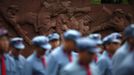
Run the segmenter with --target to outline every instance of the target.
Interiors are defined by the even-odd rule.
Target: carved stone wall
[[[4,27],[3,26],[9,30],[9,35],[10,37],[21,36],[25,39],[25,44],[26,42],[27,46],[26,50],[22,53],[26,56],[30,54],[33,50],[31,46],[31,41],[29,40],[33,39],[31,38],[37,35],[42,34],[48,35],[50,33],[54,32],[58,32],[62,35],[63,32],[68,29],[75,29],[79,30],[85,35],[90,34],[88,33],[98,32],[104,35],[104,36],[107,35],[107,34],[115,31],[122,32],[125,27],[131,23],[133,23],[134,7],[134,1],[132,0],[131,4],[126,5],[124,4],[119,4],[121,5],[115,4],[117,5],[111,4],[112,5],[107,4],[103,5],[95,5],[91,4],[90,0],[0,0],[0,27]]]

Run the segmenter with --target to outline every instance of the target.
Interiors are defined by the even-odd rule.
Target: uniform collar
[[[37,57],[37,52],[35,51],[34,51],[33,55],[36,59],[40,59]]]
[[[81,67],[84,69],[90,66],[90,62],[88,65],[85,65],[80,62],[79,61],[79,57],[78,59],[73,62],[75,62]]]
[[[77,63],[84,68],[88,68],[89,66],[90,65],[85,65],[79,62]]]
[[[134,48],[130,47],[130,46],[127,41],[124,45],[125,45],[126,49],[129,49],[129,51],[133,51],[131,50],[134,49]]]
[[[17,56],[19,57],[15,57],[12,53],[13,52],[9,52],[9,55],[15,59],[15,60],[19,60],[20,55]]]
[[[104,51],[103,54],[104,55],[111,59],[112,59],[112,56],[114,56],[110,54],[106,51]]]
[[[34,51],[33,56],[35,59],[36,60],[41,60],[41,58],[37,57],[37,53],[38,52]],[[43,55],[43,57],[44,57],[44,56]]]
[[[7,53],[5,53],[1,56],[4,56],[5,61],[9,56],[9,54]]]

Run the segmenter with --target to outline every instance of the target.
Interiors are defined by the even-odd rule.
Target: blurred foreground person
[[[95,34],[91,34],[87,37],[90,37],[88,38],[94,40],[96,42],[99,52],[98,51],[94,59],[95,63],[99,61],[98,60],[101,55],[103,51],[103,43],[101,38],[101,34],[97,33],[93,33]]]
[[[23,43],[23,38],[19,37],[14,37],[16,38],[12,38],[10,41],[11,47],[12,45],[13,50],[12,50],[10,55],[14,58],[16,66],[16,75],[26,75],[26,60],[21,54],[21,52],[25,49],[25,45]]]
[[[133,64],[134,60],[134,24],[133,24],[129,26],[125,29],[124,33],[126,38],[126,42],[118,51],[115,57],[117,57],[114,59],[118,60],[118,62],[116,61],[115,60],[113,61],[114,63],[115,64],[113,69],[117,66],[115,65],[118,65],[116,69],[113,71],[114,75],[134,75],[134,62]],[[116,63],[117,62],[117,64]]]
[[[115,73],[122,62],[131,51],[132,49],[131,48],[133,47],[133,43],[134,43],[132,35],[133,29],[133,25],[134,27],[133,23],[132,25],[129,25],[124,31],[124,36],[126,41],[125,42],[117,51],[114,55],[112,61],[112,67],[113,75]]]
[[[60,74],[61,72],[61,71],[65,65],[66,65],[70,62],[72,62],[75,58],[72,54],[72,52],[75,48],[76,50],[76,45],[75,40],[81,37],[81,33],[75,30],[68,30],[64,33],[64,37],[63,44],[57,48],[51,53],[49,58],[48,61],[48,66],[47,75],[62,75]]]
[[[105,50],[101,56],[98,61],[98,64],[97,64],[100,70],[100,75],[112,75],[112,67],[111,69],[112,65],[112,57],[118,48],[120,47],[121,43],[121,39],[117,37],[121,37],[121,34],[117,33],[113,33],[105,37],[103,41]]]
[[[28,72],[29,74],[27,75],[47,75],[46,72],[46,67],[48,66],[47,63],[47,57],[45,56],[45,52],[50,49],[51,49],[51,45],[47,42],[49,42],[49,39],[45,36],[37,36],[32,39],[32,43],[34,47],[35,51],[31,56],[29,56],[27,60],[29,64],[29,68]]]
[[[15,63],[12,57],[8,54],[9,50],[8,47],[9,49],[9,41],[6,35],[7,35],[8,31],[6,29],[2,28],[0,28],[0,75],[16,75],[16,72]]]
[[[63,70],[62,71],[61,75],[100,75],[99,72],[99,71],[96,65],[90,62],[94,61],[93,60],[95,55],[98,50],[97,51],[96,43],[92,40],[88,38],[81,38],[77,40],[77,46],[79,50],[78,60],[76,60],[69,64],[65,66]]]

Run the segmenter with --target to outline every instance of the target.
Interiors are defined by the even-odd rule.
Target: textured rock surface
[[[59,32],[61,35],[65,30],[70,29],[75,29],[79,30],[85,35],[86,35],[93,32],[99,32],[105,35],[107,34],[115,31],[122,32],[122,31],[128,24],[133,22],[133,18],[132,17],[134,14],[134,5],[131,1],[132,5],[94,5],[90,3],[90,0],[0,0],[0,13],[1,11],[0,20],[0,27],[6,27],[9,31],[9,36],[11,37],[18,36],[22,36],[25,40],[26,45],[27,43],[27,47],[26,49],[23,53],[27,56],[28,55],[32,52],[32,48],[29,46],[31,42],[30,43],[30,39],[32,39],[32,37],[37,35],[40,34],[44,34],[46,35],[52,32]]]

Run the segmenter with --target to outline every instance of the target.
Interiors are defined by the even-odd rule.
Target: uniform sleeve
[[[28,75],[27,72],[27,64],[26,59],[22,58],[22,59],[24,63],[23,68],[24,66],[22,73],[23,71],[23,75]]]
[[[71,75],[69,72],[64,69],[62,70],[60,75]]]
[[[115,55],[113,58],[112,62],[113,66],[119,65],[122,61],[124,59],[125,55],[121,54],[117,54],[119,55]]]
[[[133,72],[132,68],[122,67],[121,66],[119,70],[118,68],[118,71],[113,75],[134,75],[134,70]]]
[[[106,75],[107,70],[108,66],[108,62],[107,64],[106,60],[102,59],[103,60],[99,60],[97,64],[98,64],[98,68],[100,71],[100,75]]]
[[[28,62],[26,62],[25,67],[25,75],[32,75],[32,65]]]
[[[48,60],[47,75],[60,75],[58,74],[59,70],[59,65],[56,60],[51,54]]]
[[[114,56],[112,60],[112,73],[114,74],[117,69],[118,69],[120,64],[122,63],[123,59],[125,59],[125,55],[123,54],[118,54]]]

